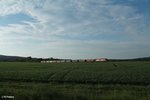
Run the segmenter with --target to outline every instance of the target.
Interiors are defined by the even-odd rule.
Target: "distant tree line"
[[[8,56],[0,55],[0,62],[40,62],[46,60],[59,60],[59,59],[51,57],[49,58],[34,58],[30,56],[26,57],[12,56]]]
[[[143,58],[139,58],[129,59],[107,59],[110,61],[150,61],[150,57],[141,57]]]
[[[34,58],[30,56],[26,57],[12,56],[8,56],[0,55],[0,62],[38,62],[51,60],[52,62],[52,60],[56,61],[57,60],[62,60],[60,59],[51,57],[49,58]],[[141,58],[129,59],[108,59],[108,61],[150,61],[150,57],[145,57]],[[72,63],[74,61],[70,59]],[[86,62],[87,62],[87,60],[83,61]],[[76,61],[79,62],[79,60]],[[67,58],[66,60],[68,60]]]

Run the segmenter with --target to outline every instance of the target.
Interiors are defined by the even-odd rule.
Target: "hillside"
[[[28,61],[37,62],[41,61],[42,58],[37,58],[27,57],[13,56],[0,55],[0,61],[3,62],[3,61],[6,62],[24,62]]]

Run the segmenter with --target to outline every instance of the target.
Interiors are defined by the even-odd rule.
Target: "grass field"
[[[7,95],[14,95],[16,100],[73,100],[150,100],[150,62],[140,62],[136,61],[136,62],[127,61],[125,62],[105,62],[83,63],[85,62],[79,63],[53,63],[49,64],[43,63],[34,63],[12,62],[0,62],[0,96]]]

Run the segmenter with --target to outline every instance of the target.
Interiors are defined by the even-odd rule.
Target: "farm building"
[[[97,57],[96,62],[104,62],[108,61],[107,58],[98,58]]]
[[[106,58],[98,58],[96,59],[81,59],[77,60],[67,59],[61,59],[53,60],[49,60],[41,61],[41,63],[56,63],[69,62],[105,62],[109,60]]]
[[[55,63],[68,62],[72,62],[72,60],[68,59],[60,59],[58,60],[49,60],[41,61],[41,63]]]

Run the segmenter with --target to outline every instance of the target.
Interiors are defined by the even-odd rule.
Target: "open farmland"
[[[50,64],[32,63],[9,63],[5,62],[7,63],[0,63],[0,81],[17,81],[28,82],[32,81],[47,82],[63,82],[82,83],[92,83],[117,84],[143,84],[149,84],[150,82],[150,62],[115,62],[87,63],[54,63]]]
[[[49,63],[51,64],[45,63],[34,63],[12,62],[0,62],[0,95],[15,95],[19,100],[21,96],[27,99],[33,100],[39,98],[45,100],[49,98],[53,100],[67,100],[94,100],[99,100],[100,98],[104,100],[112,100],[116,99],[125,100],[129,99],[134,100],[150,100],[150,90],[149,86],[150,82],[150,62],[143,62],[145,61],[139,62],[124,61],[120,62],[103,62],[83,63],[85,62],[79,63]]]

